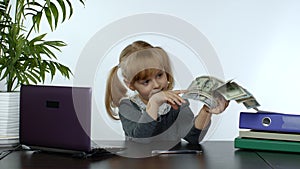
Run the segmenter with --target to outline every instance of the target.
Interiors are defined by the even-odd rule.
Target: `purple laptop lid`
[[[91,128],[91,100],[92,90],[88,87],[77,87],[57,86],[35,85],[21,85],[20,102],[20,143],[28,146],[32,146],[79,151],[84,151],[86,152],[91,150],[91,142],[90,138]]]

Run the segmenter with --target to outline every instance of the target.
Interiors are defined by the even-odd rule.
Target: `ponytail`
[[[116,66],[112,68],[109,74],[106,85],[105,104],[106,110],[110,117],[116,120],[119,120],[118,113],[113,111],[113,109],[118,107],[122,98],[126,96],[127,90],[124,86],[119,79],[117,74],[119,66]]]

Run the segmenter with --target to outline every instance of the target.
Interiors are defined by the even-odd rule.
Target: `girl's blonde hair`
[[[162,48],[158,47],[154,47],[150,44],[144,41],[136,41],[123,49],[119,57],[119,64],[113,67],[110,72],[107,81],[106,85],[105,104],[107,112],[112,119],[118,119],[118,113],[113,111],[113,109],[118,107],[121,99],[127,96],[127,89],[120,80],[118,76],[118,70],[120,67],[122,75],[125,80],[131,84],[138,80],[146,78],[151,75],[158,70],[164,70],[167,75],[167,79],[169,83],[168,90],[172,89],[174,85],[174,81],[173,76],[171,69],[171,65],[167,54]]]

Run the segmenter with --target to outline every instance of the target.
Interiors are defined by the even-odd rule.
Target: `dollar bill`
[[[236,100],[246,98],[251,96],[251,94],[247,92],[241,87],[236,83],[234,82],[229,82],[216,89],[216,91],[220,93],[226,100]]]
[[[188,88],[188,92],[183,95],[182,97],[186,99],[191,99],[200,101],[207,105],[209,107],[214,107],[218,104],[217,103],[213,96],[213,91],[219,87],[224,84],[224,82],[214,77],[208,76],[200,76],[202,77],[198,77],[194,80],[192,82]]]
[[[256,108],[260,106],[260,105],[257,101],[257,100],[253,98],[254,99],[249,99],[245,101],[242,102],[244,106],[248,109],[252,108],[256,110],[259,110]]]
[[[212,95],[209,95],[205,93],[201,92],[189,92],[185,94],[182,97],[185,99],[191,99],[200,101],[207,105],[207,106],[211,108],[216,106],[217,104],[217,103],[213,97]]]
[[[252,108],[256,110],[260,105],[258,102],[250,92],[242,87],[232,80],[225,82],[215,77],[209,76],[201,76],[196,78],[195,78],[189,86],[186,93],[182,96],[183,98],[197,100],[202,102],[211,108],[212,108],[218,105],[217,104],[216,98],[221,96],[222,97],[229,101],[230,100],[234,100],[238,103],[243,103],[243,104],[247,109],[251,109]]]

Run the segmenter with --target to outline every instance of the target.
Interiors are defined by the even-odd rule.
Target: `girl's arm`
[[[157,120],[159,107],[164,103],[166,102],[170,104],[173,108],[174,109],[178,109],[178,105],[181,105],[187,102],[182,98],[178,95],[185,92],[187,92],[183,90],[170,90],[166,91],[162,91],[155,94],[151,97],[150,98],[147,104],[146,112],[148,113],[150,117],[151,117],[155,120]]]
[[[122,100],[119,109],[119,114],[123,129],[126,135],[130,137],[137,138],[144,138],[151,137],[153,134],[155,130],[157,123],[157,121],[152,118],[147,112],[141,112],[137,107],[137,106],[132,103],[128,100]]]
[[[204,105],[200,111],[196,119],[195,120],[195,126],[196,128],[201,130],[205,128],[209,123],[211,119],[211,115],[214,114],[219,114],[221,113],[228,107],[229,101],[225,100],[225,98],[221,96],[217,98],[216,97],[217,104],[218,102],[217,106],[213,108],[209,108],[208,106]]]
[[[191,144],[199,144],[199,143],[205,136],[210,126],[211,122],[211,113],[207,112],[207,108],[209,108],[204,106],[200,109],[200,111],[196,117],[195,116],[193,121],[192,119],[192,124],[190,128],[188,133],[183,138]],[[192,112],[189,108],[185,108],[184,113],[185,114],[187,114],[189,112],[193,113]]]
[[[197,144],[203,139],[207,132],[210,126],[211,122],[211,118],[212,114],[219,114],[223,112],[227,107],[229,103],[228,101],[227,101],[223,98],[219,98],[218,100],[217,98],[218,106],[216,107],[211,109],[205,105],[202,107],[198,114],[195,118],[194,123],[194,125],[184,139],[193,144]]]
[[[209,112],[209,108],[205,105],[204,105],[197,116],[196,115],[195,122],[195,128],[199,129],[200,130],[201,130],[207,127],[207,126],[210,122],[212,114]]]

